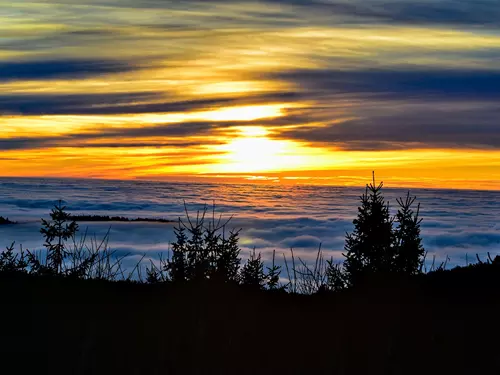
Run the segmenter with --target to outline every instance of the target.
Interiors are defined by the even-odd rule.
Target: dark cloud
[[[372,70],[350,71],[328,70],[298,70],[278,73],[270,76],[294,83],[311,94],[357,94],[376,95],[380,97],[398,99],[403,97],[412,98],[426,96],[467,99],[500,99],[500,70],[491,71],[462,69],[458,70],[445,69],[423,70],[401,70],[396,68],[392,70]]]
[[[102,115],[125,114],[156,113],[187,112],[201,110],[208,110],[233,105],[246,105],[288,101],[298,98],[298,94],[291,92],[282,92],[242,97],[221,97],[175,101],[166,99],[164,94],[152,92],[124,93],[82,94],[64,95],[22,94],[0,95],[0,114],[45,115]]]
[[[180,123],[152,126],[148,126],[137,128],[122,128],[110,130],[106,130],[95,134],[96,138],[130,137],[132,138],[151,137],[180,137],[182,138],[195,135],[205,135],[211,131],[211,130],[216,128],[216,123],[204,122],[189,122],[185,123]],[[87,139],[89,138],[84,134],[75,136],[76,138]]]
[[[497,0],[435,0],[431,1],[397,0],[392,1],[378,0],[365,1],[361,0],[261,0],[257,2],[262,9],[271,6],[282,6],[282,12],[288,11],[296,19],[312,17],[319,23],[327,18],[334,18],[337,24],[369,23],[388,24],[433,25],[474,26],[495,28],[500,26],[500,11]],[[212,0],[164,1],[155,0],[102,0],[93,2],[94,6],[99,6],[99,10],[117,8],[137,9],[180,10],[190,11],[194,8],[204,12],[214,20],[230,21],[237,18],[254,23],[258,22],[263,23],[262,17],[259,17],[260,12],[256,12],[254,8],[247,9],[247,5],[254,5],[256,1]],[[219,4],[230,4],[234,6],[240,5],[241,9],[237,16],[233,14],[229,16],[216,11]],[[279,19],[273,20],[264,18],[268,24],[281,23]],[[75,4],[71,1],[52,1],[51,3]]]
[[[304,126],[281,131],[276,137],[300,140],[352,150],[375,150],[448,147],[455,148],[500,148],[500,106],[496,103],[500,96],[500,71],[450,70],[376,70],[354,71],[318,70],[298,70],[276,74],[272,76],[290,82],[316,103],[309,112],[317,114],[327,126]],[[345,112],[338,122],[339,116],[331,111],[340,109]]]
[[[193,136],[199,137],[214,134],[218,131],[229,132],[228,128],[247,125],[276,126],[297,124],[307,119],[301,116],[292,115],[288,117],[262,120],[258,122],[224,121],[202,121],[148,125],[140,127],[133,127],[127,126],[96,130],[95,132],[73,133],[60,136],[44,136],[22,137],[0,138],[0,150],[11,150],[34,149],[52,147],[125,147],[133,148],[138,147],[193,147],[202,145],[223,143],[224,141],[211,138],[201,138],[194,140],[187,139]],[[144,138],[151,139],[150,141],[136,140]]]
[[[464,25],[475,26],[485,26],[496,27],[500,25],[500,11],[497,0],[444,0],[428,1],[398,0],[389,2],[382,0],[369,1],[357,0],[353,1],[347,0],[265,0],[264,3],[273,3],[296,6],[312,11],[317,11],[325,15],[351,17],[343,20],[347,22],[357,22],[361,20],[368,22],[410,24]]]
[[[52,147],[93,148],[126,148],[161,147],[171,147],[184,148],[195,147],[203,145],[220,143],[217,141],[204,139],[197,141],[183,141],[184,137],[177,133],[176,130],[171,131],[165,127],[162,132],[165,134],[172,133],[171,138],[164,140],[157,138],[148,142],[139,142],[135,141],[129,142],[126,138],[131,136],[124,128],[122,132],[107,133],[103,134],[96,133],[94,134],[75,134],[63,136],[45,137],[20,137],[0,139],[0,150],[7,151],[17,150],[36,149]],[[104,140],[104,142],[94,143],[87,142],[96,140]],[[143,132],[143,137],[148,137],[147,128]],[[187,135],[193,135],[187,131],[183,131]]]
[[[154,147],[159,148],[168,147],[187,148],[210,144],[216,144],[218,141],[199,141],[195,142],[183,141],[178,141],[174,140],[162,142],[161,140],[155,140],[148,142],[124,142],[120,140],[116,142],[83,143],[71,144],[71,147],[82,148],[130,148],[132,149],[137,148]],[[177,161],[171,165],[189,165],[193,163],[193,160],[185,161]],[[54,144],[55,147],[65,145],[55,141]],[[197,150],[196,155],[201,155],[200,151]],[[187,158],[192,156],[192,154],[184,156]],[[215,152],[211,152],[210,155],[216,154]],[[176,154],[176,158],[180,155]]]
[[[4,82],[22,80],[48,80],[65,78],[66,79],[74,79],[112,73],[126,72],[137,68],[133,64],[114,60],[92,59],[83,60],[71,59],[59,59],[55,60],[31,61],[0,61],[0,82]]]
[[[364,117],[347,121],[342,123],[335,123],[320,128],[306,127],[280,132],[280,137],[303,140],[354,150],[376,150],[447,147],[452,148],[500,148],[500,125],[498,121],[500,114],[500,106],[486,106],[476,109],[445,108],[440,109],[430,105],[428,107],[420,106],[416,109],[410,107],[392,114],[364,113]],[[404,103],[393,103],[394,106],[404,106]]]
[[[0,48],[11,51],[30,51],[53,50],[59,48],[64,48],[73,47],[76,45],[84,47],[89,45],[102,46],[107,42],[116,42],[118,40],[123,40],[133,38],[125,33],[115,30],[114,31],[103,29],[79,29],[67,31],[62,31],[58,30],[53,32],[41,33],[38,35],[34,35],[29,38],[16,37],[15,32],[12,32],[14,38],[5,38],[0,41]]]
[[[101,106],[110,106],[123,108],[124,105],[129,105],[135,102],[157,100],[161,97],[160,93],[148,92],[129,92],[127,93],[104,93],[60,95],[42,94],[0,94],[0,114],[44,115],[75,114],[82,112],[95,110],[98,111]]]
[[[51,141],[57,138],[39,137],[40,138],[32,137],[14,137],[16,138],[0,139],[0,150],[4,151],[19,150],[26,149],[43,148],[47,146]]]

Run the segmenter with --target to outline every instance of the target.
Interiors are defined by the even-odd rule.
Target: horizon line
[[[23,180],[21,179],[44,180],[73,180],[96,181],[138,182],[145,182],[185,184],[203,184],[216,185],[220,184],[233,185],[267,185],[276,186],[280,185],[285,186],[324,187],[349,188],[364,188],[371,182],[371,178],[367,178],[367,184],[341,184],[318,182],[314,183],[297,181],[307,181],[307,179],[299,179],[282,177],[270,178],[258,178],[263,176],[253,176],[254,178],[246,178],[242,176],[225,176],[221,177],[209,176],[173,176],[157,178],[152,177],[138,178],[132,178],[100,177],[85,176],[81,177],[73,176],[6,176],[0,175],[0,179]],[[389,182],[389,187],[386,180],[382,179],[385,189],[409,189],[430,190],[457,191],[500,192],[500,186],[497,188],[486,188],[488,187],[475,188],[459,187],[455,188],[440,186],[435,186],[423,185],[419,186],[415,184],[407,185]],[[236,179],[232,182],[230,179]]]

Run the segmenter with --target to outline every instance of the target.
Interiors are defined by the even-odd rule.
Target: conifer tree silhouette
[[[166,267],[165,271],[169,273],[170,279],[174,282],[181,282],[186,281],[187,277],[187,258],[186,260],[187,251],[186,246],[188,238],[186,234],[186,229],[182,226],[180,218],[178,224],[174,229],[174,233],[176,237],[176,241],[172,245],[172,257],[166,263]]]
[[[188,217],[189,225],[187,229],[190,234],[186,243],[186,257],[187,261],[186,272],[188,280],[200,280],[206,278],[209,270],[209,260],[207,248],[204,245],[204,229],[203,227],[204,215],[200,218],[198,215],[194,224]]]
[[[395,218],[397,225],[395,232],[395,249],[396,253],[395,264],[396,271],[408,274],[416,274],[420,272],[425,250],[422,245],[422,240],[420,234],[420,225],[422,220],[419,216],[420,204],[417,205],[416,211],[413,211],[412,207],[417,197],[411,197],[409,191],[406,197],[397,199],[399,208]]]
[[[178,224],[174,229],[176,240],[172,245],[172,257],[167,261],[164,269],[168,274],[169,278],[174,282],[195,280],[214,279],[225,282],[237,282],[240,262],[239,234],[239,230],[231,230],[226,238],[226,226],[231,219],[224,222],[215,219],[215,212],[211,220],[206,220],[207,206],[192,219],[186,210],[186,222],[179,218]]]
[[[65,211],[66,207],[62,205],[62,201],[59,201],[54,207],[50,213],[51,221],[42,219],[42,227],[40,231],[45,239],[44,245],[47,250],[47,266],[56,274],[61,274],[63,269],[63,264],[64,260],[69,253],[66,249],[65,244],[66,241],[74,236],[78,230],[78,224],[74,221],[70,220],[71,215]]]
[[[264,272],[264,266],[260,252],[257,256],[255,249],[251,253],[249,258],[242,268],[241,271],[241,283],[245,286],[259,289],[263,289],[266,281],[266,276]]]
[[[21,247],[21,252],[17,254],[14,251],[14,243],[13,243],[5,249],[7,250],[0,252],[0,273],[4,273],[27,272],[28,263],[26,254]]]
[[[267,269],[267,273],[266,277],[267,281],[267,288],[270,290],[275,290],[280,289],[279,284],[279,279],[281,272],[281,266],[276,265],[275,262],[275,250],[273,250],[273,255],[271,267],[266,267]]]
[[[366,187],[366,192],[360,197],[361,201],[361,205],[358,209],[358,217],[353,221],[354,227],[354,232],[346,234],[345,251],[344,255],[346,259],[344,266],[347,282],[351,285],[355,284],[367,276],[374,273],[383,273],[392,272],[395,254],[393,245],[395,236],[392,225],[393,221],[390,216],[388,203],[385,202],[382,192],[383,183],[376,185],[374,174],[373,176],[373,182]]]
[[[216,250],[214,253],[216,257],[214,261],[215,269],[215,274],[218,279],[225,282],[238,282],[238,273],[241,259],[239,257],[240,253],[240,249],[238,244],[239,240],[239,231],[231,231],[228,238],[226,238],[224,229],[222,237],[215,246]]]
[[[337,291],[345,289],[346,285],[346,276],[344,272],[344,265],[341,263],[335,263],[333,259],[327,260],[326,275],[327,280],[326,285],[327,289],[331,291]]]

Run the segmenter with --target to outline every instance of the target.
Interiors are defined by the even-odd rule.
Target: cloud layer
[[[269,260],[275,249],[280,260],[293,246],[295,254],[305,260],[313,260],[320,244],[328,257],[342,260],[345,233],[352,230],[352,221],[356,214],[362,188],[296,186],[291,188],[273,185],[232,185],[135,182],[116,181],[11,179],[0,179],[0,213],[22,224],[0,228],[0,247],[9,245],[14,240],[29,249],[42,248],[42,240],[39,233],[40,217],[46,217],[53,204],[62,197],[71,213],[115,215],[131,217],[157,217],[174,219],[184,215],[183,198],[192,214],[215,200],[217,214],[222,213],[225,218],[235,215],[229,226],[241,230],[242,257],[247,257],[250,250],[254,247],[263,254],[264,259]],[[499,192],[411,189],[421,204],[421,212],[424,220],[422,234],[429,261],[435,256],[441,262],[449,255],[452,264],[464,264],[466,259],[473,260],[477,252],[483,259],[488,251],[493,254],[500,254],[500,241],[498,217],[500,213]],[[146,255],[154,259],[169,249],[169,244],[174,238],[172,225],[156,223],[111,223],[110,246],[120,254]],[[102,238],[108,230],[110,223],[81,224],[82,230],[88,225],[90,233]],[[395,207],[395,199],[407,193],[401,189],[385,189],[385,195]]]

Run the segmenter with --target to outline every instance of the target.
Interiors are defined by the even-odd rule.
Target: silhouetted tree
[[[342,263],[335,263],[333,259],[329,259],[331,260],[327,260],[326,274],[327,284],[326,286],[328,290],[334,291],[338,291],[346,288],[347,281],[346,279],[346,275],[344,271]]]
[[[230,231],[228,239],[225,237],[224,228],[223,231],[223,235],[215,245],[216,249],[214,262],[215,266],[215,276],[219,279],[226,282],[238,282],[238,274],[241,259],[239,257],[240,253],[240,249],[238,244],[239,240],[239,231]]]
[[[417,197],[410,197],[409,191],[406,197],[397,199],[399,208],[395,218],[397,225],[395,232],[395,248],[396,253],[395,264],[395,271],[407,274],[415,274],[420,272],[425,251],[422,245],[422,240],[420,234],[420,225],[423,219],[419,218],[420,203],[414,212],[412,207]]]
[[[173,282],[182,282],[187,280],[187,243],[188,239],[186,234],[186,230],[183,226],[179,217],[178,225],[174,228],[174,232],[176,237],[176,241],[172,243],[172,255],[171,259],[167,260],[166,266],[167,266],[165,271],[167,271],[170,277]]]
[[[27,272],[28,264],[25,252],[21,248],[21,252],[17,254],[14,251],[14,243],[13,243],[5,249],[7,250],[0,252],[0,272],[4,273]]]
[[[346,274],[346,281],[351,285],[370,274],[376,273],[385,273],[393,270],[394,260],[394,233],[392,225],[393,221],[390,216],[388,203],[386,203],[381,192],[384,183],[375,185],[375,177],[372,183],[367,185],[365,194],[360,197],[361,201],[361,205],[358,209],[358,217],[353,221],[354,227],[354,232],[346,234],[345,251],[344,255],[346,259],[344,266]]]
[[[186,245],[186,257],[187,261],[186,270],[187,277],[189,280],[202,279],[206,278],[209,272],[209,256],[207,247],[205,245],[203,221],[204,221],[204,213],[200,220],[198,215],[194,224],[188,219],[189,224],[186,228],[190,235],[187,240]]]
[[[146,282],[150,284],[155,284],[164,281],[162,275],[161,269],[160,269],[156,266],[154,264],[151,260],[150,262],[151,266],[150,267],[146,267]]]
[[[280,289],[279,284],[279,279],[281,272],[281,266],[276,265],[275,262],[275,250],[273,250],[273,255],[271,267],[266,267],[267,269],[266,282],[267,280],[267,288],[270,290],[275,290]]]
[[[47,250],[47,265],[54,273],[58,274],[62,273],[63,263],[68,253],[65,247],[65,242],[74,236],[78,230],[78,224],[74,221],[70,220],[71,215],[65,211],[66,209],[60,200],[57,205],[55,205],[50,214],[51,221],[48,221],[42,218],[42,227],[40,231],[45,239],[44,245]]]
[[[215,220],[215,212],[211,220],[206,220],[207,206],[202,211],[197,213],[196,218],[192,219],[186,210],[186,220],[179,219],[178,225],[174,230],[177,239],[172,245],[172,257],[167,262],[166,270],[169,274],[171,280],[175,282],[180,281],[192,280],[215,279],[226,282],[237,282],[240,263],[240,250],[238,245],[239,237],[239,231],[234,230],[229,232],[229,236],[225,237],[226,227],[230,219],[221,224],[221,218]]]
[[[257,256],[255,249],[251,253],[249,258],[242,268],[240,278],[242,285],[254,288],[263,289],[265,285],[266,281],[266,276],[264,272],[264,266],[260,252]]]

